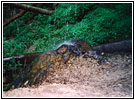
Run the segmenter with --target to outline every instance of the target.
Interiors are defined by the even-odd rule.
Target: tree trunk
[[[53,11],[51,10],[44,9],[32,6],[24,4],[16,3],[7,3],[6,5],[12,6],[18,8],[30,11],[37,12],[42,14],[46,14],[49,15],[53,13]]]

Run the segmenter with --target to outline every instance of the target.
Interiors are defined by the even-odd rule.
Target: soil
[[[104,58],[100,64],[98,60],[90,57],[86,57],[86,58],[82,55],[78,57],[74,57],[67,62],[67,64],[61,65],[55,69],[55,71],[49,74],[47,78],[43,83],[38,86],[28,87],[22,87],[4,92],[3,93],[3,97],[31,97],[29,98],[36,97],[64,97],[132,97],[132,54],[130,53],[114,53],[110,54],[104,54],[103,58]]]

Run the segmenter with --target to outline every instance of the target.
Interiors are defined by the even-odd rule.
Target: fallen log
[[[98,53],[102,53],[103,52],[107,53],[120,52],[132,52],[132,40],[127,40],[125,41],[117,42],[108,44],[100,45],[99,46],[91,47],[90,49],[97,52]],[[40,52],[40,53],[23,54],[16,56],[4,58],[3,59],[4,62],[8,61],[12,61],[10,60],[15,59],[15,61],[20,61],[21,64],[29,64],[36,58],[44,52]]]
[[[118,42],[106,44],[93,47],[90,48],[98,53],[104,52],[107,53],[120,52],[132,52],[132,40],[128,40],[124,41]]]

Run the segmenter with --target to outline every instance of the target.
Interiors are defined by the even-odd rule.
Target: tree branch
[[[16,14],[12,17],[6,22],[2,25],[5,26],[6,26],[16,19],[24,15],[26,11],[27,10],[21,10],[20,12]]]
[[[8,20],[8,21],[3,24],[3,26],[7,26],[8,25],[13,21],[18,18],[22,16],[28,11],[33,11],[37,13],[38,12],[44,14],[51,14],[52,12],[52,10],[48,10],[35,7],[33,6],[37,4],[35,3],[31,5],[32,6],[23,4],[13,3],[5,3],[5,5],[7,5],[19,8],[23,9],[25,10],[22,10],[18,13],[16,14]]]
[[[24,4],[16,3],[8,3],[4,4],[7,5],[11,6],[25,10],[29,11],[38,12],[42,14],[46,14],[49,15],[53,13],[53,11],[51,10],[44,9],[32,6]]]

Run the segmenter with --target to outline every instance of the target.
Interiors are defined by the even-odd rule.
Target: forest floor
[[[36,87],[23,87],[3,92],[3,97],[31,97],[29,98],[36,97],[86,97],[132,97],[132,54],[130,53],[115,53],[111,54],[105,54],[104,57],[105,58],[104,63],[98,64],[97,60],[93,58],[83,58],[83,56],[75,57],[74,57],[68,61],[66,65],[62,65],[55,69],[55,72],[49,74],[45,82],[43,82],[40,86]]]

